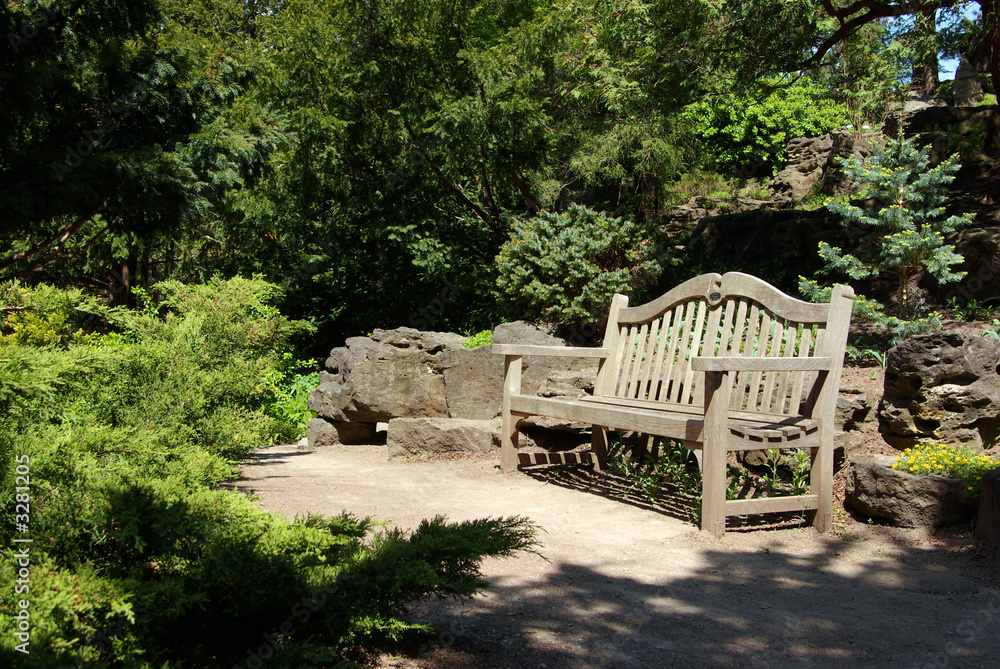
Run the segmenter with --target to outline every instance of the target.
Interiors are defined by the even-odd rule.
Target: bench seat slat
[[[616,429],[630,430],[690,442],[701,442],[704,423],[700,408],[666,403],[615,398],[584,398],[573,400],[518,395],[511,397],[511,413],[523,415],[542,415],[607,426]],[[801,446],[799,439],[816,431],[819,422],[812,418],[772,416],[764,418],[759,414],[749,414],[745,412],[732,412],[729,427],[732,437],[730,445],[731,450],[754,450],[784,445],[791,447]]]

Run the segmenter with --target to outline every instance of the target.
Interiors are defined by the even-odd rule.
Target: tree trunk
[[[935,14],[932,12],[915,16],[916,22],[915,30],[921,43],[926,44],[931,50],[922,55],[922,61],[914,63],[912,77],[913,87],[917,89],[922,95],[932,96],[939,86],[939,70]]]
[[[983,17],[983,24],[985,28],[983,37],[990,76],[992,81],[992,90],[1000,101],[1000,27],[998,23],[1000,19],[1000,0],[979,0]]]
[[[134,251],[128,258],[122,261],[118,270],[110,273],[109,288],[109,302],[111,306],[130,306],[135,303],[132,299],[131,289],[135,282],[137,261]]]

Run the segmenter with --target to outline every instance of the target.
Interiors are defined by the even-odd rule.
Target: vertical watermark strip
[[[34,541],[29,537],[30,519],[30,476],[29,455],[23,454],[15,457],[15,526],[16,534],[13,540],[15,564],[17,571],[14,590],[15,614],[14,636],[19,643],[15,644],[15,650],[29,655],[31,622],[30,605],[30,544]]]

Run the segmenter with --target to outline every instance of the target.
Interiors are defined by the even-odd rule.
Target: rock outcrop
[[[777,198],[787,200],[800,201],[809,196],[813,188],[822,179],[824,169],[827,165],[833,145],[833,139],[830,133],[818,138],[795,138],[789,141],[787,148],[788,160],[785,167],[768,184]]]
[[[982,146],[983,151],[995,156],[1000,148],[1000,107],[993,105],[976,107],[935,106],[919,110],[907,116],[904,121],[905,125],[904,135],[911,136],[943,129],[955,140],[966,137]],[[891,135],[893,130],[887,129],[886,133]]]
[[[403,418],[446,418],[479,421],[488,420],[499,414],[502,401],[503,357],[492,353],[490,348],[467,349],[462,346],[466,338],[454,333],[424,332],[405,327],[392,330],[375,330],[371,337],[349,338],[344,346],[333,349],[320,376],[320,385],[310,395],[310,407],[319,416],[310,422],[308,432],[310,446],[332,444],[375,443],[377,423]],[[528,356],[523,361],[522,387],[529,392],[557,396],[565,393],[576,396],[592,387],[595,367],[589,373],[585,370],[593,361],[580,358],[551,358]],[[498,326],[494,332],[494,342],[545,345],[567,345],[564,340],[547,334],[527,323],[517,322]]]
[[[853,155],[863,158],[871,154],[875,143],[882,141],[881,136],[871,134],[858,137],[848,132],[839,131],[816,138],[793,138],[787,146],[788,160],[785,168],[770,181],[769,185],[777,200],[789,203],[801,201],[810,195],[814,189],[825,195],[841,195],[852,191],[852,181],[843,171],[840,161]]]
[[[995,228],[981,228],[971,227],[959,231],[951,242],[964,260],[954,269],[966,273],[965,277],[957,283],[940,285],[936,291],[944,304],[954,297],[961,305],[973,300],[982,301],[1000,295],[1000,231]]]
[[[390,456],[409,455],[423,453],[432,453],[437,454],[458,452],[462,453],[485,454],[499,447],[500,429],[494,420],[475,420],[455,418],[397,418],[389,421],[387,433],[387,445]]]
[[[699,196],[691,198],[688,202],[670,207],[664,211],[660,220],[660,229],[665,239],[672,239],[681,233],[694,230],[701,219],[711,216],[735,214],[743,212],[773,209],[777,208],[777,202],[766,200],[758,200],[745,197],[720,197]]]
[[[775,286],[790,292],[797,291],[798,275],[810,276],[823,265],[818,253],[819,242],[824,241],[841,248],[850,248],[851,243],[860,236],[851,228],[845,228],[839,218],[824,209],[812,211],[792,210],[756,211],[701,219],[687,245],[687,252],[724,261],[729,266],[741,267],[743,271],[758,275],[766,275]]]
[[[883,435],[887,442],[898,448],[910,447],[918,443],[935,442],[964,445],[978,452],[990,447],[1000,434],[1000,342],[952,331],[944,331],[912,337],[890,350],[886,357],[885,385],[880,413]]]

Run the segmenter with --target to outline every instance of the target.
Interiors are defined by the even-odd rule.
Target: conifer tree
[[[929,148],[917,148],[911,139],[893,138],[865,164],[856,156],[842,162],[844,170],[853,180],[855,189],[864,186],[859,195],[874,206],[859,206],[835,200],[826,205],[829,210],[843,217],[845,223],[856,223],[865,231],[854,255],[824,242],[819,243],[819,254],[826,264],[825,270],[841,273],[856,280],[889,275],[897,280],[891,316],[875,302],[862,298],[856,302],[855,314],[877,323],[890,326],[900,335],[921,328],[915,323],[906,323],[922,316],[920,289],[916,285],[925,270],[941,283],[957,282],[966,274],[952,269],[964,259],[944,237],[973,221],[973,213],[945,217],[943,206],[947,198],[946,190],[960,166],[950,158],[933,168],[929,168]],[[811,299],[821,299],[825,291],[814,281],[800,278],[800,291]]]

